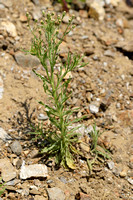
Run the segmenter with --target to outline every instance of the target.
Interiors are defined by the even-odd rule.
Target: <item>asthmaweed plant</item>
[[[0,197],[4,192],[6,187],[4,187],[4,183],[2,183],[2,178],[0,176]]]
[[[72,93],[68,93],[68,86],[72,78],[65,79],[65,76],[75,69],[77,67],[83,67],[87,64],[82,62],[82,57],[75,55],[73,56],[68,52],[66,63],[62,65],[61,61],[59,70],[55,67],[59,59],[59,47],[62,42],[64,38],[74,27],[72,23],[74,16],[70,19],[62,36],[59,39],[59,30],[63,19],[65,15],[65,12],[63,12],[62,16],[57,16],[53,13],[46,14],[43,12],[44,19],[39,22],[35,22],[34,27],[35,28],[31,28],[30,23],[30,19],[29,14],[27,14],[28,20],[28,25],[33,35],[32,45],[28,52],[32,55],[36,56],[40,61],[45,73],[43,75],[39,73],[33,69],[33,72],[42,80],[43,84],[44,91],[49,97],[50,105],[45,104],[42,102],[38,102],[43,105],[51,123],[55,128],[56,126],[56,131],[49,131],[46,135],[42,130],[40,134],[37,130],[37,134],[43,135],[43,139],[46,141],[44,147],[41,151],[41,153],[44,153],[50,156],[55,156],[55,160],[58,165],[60,164],[64,167],[67,167],[73,169],[75,168],[74,159],[74,153],[79,154],[75,146],[76,142],[78,142],[78,135],[75,131],[80,127],[70,128],[72,124],[78,122],[84,118],[74,118],[72,121],[70,118],[77,109],[72,109],[66,105],[66,101],[70,98],[71,94]]]

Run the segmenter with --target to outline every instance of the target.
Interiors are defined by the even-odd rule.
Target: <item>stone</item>
[[[87,194],[80,192],[80,200],[91,200],[91,199],[88,194]]]
[[[47,177],[48,175],[48,170],[46,165],[42,164],[25,165],[23,165],[25,164],[23,164],[20,170],[20,179],[25,179],[33,177]]]
[[[94,104],[90,104],[89,107],[90,112],[93,114],[95,114],[99,112],[99,108],[95,105]]]
[[[5,6],[4,5],[0,3],[0,10],[4,10],[5,8]],[[4,11],[3,11],[4,13],[6,12]],[[1,12],[0,14],[1,15]],[[2,18],[3,17],[1,17],[1,18]]]
[[[120,175],[121,178],[123,178],[127,176],[127,170],[125,169],[121,171],[119,175]]]
[[[20,155],[22,151],[22,146],[21,145],[18,141],[14,141],[10,146],[12,151],[13,151],[13,153],[17,154],[15,155]]]
[[[13,180],[6,182],[6,185],[10,186],[14,186],[20,182],[20,180],[18,179],[13,179]]]
[[[29,157],[31,158],[35,158],[38,154],[40,152],[36,149],[32,150],[29,154]]]
[[[34,200],[46,200],[46,198],[44,196],[36,195],[35,194]]]
[[[0,0],[0,4],[2,4],[6,7],[8,7],[8,8],[12,6],[12,0]]]
[[[42,193],[37,190],[38,189],[32,188],[34,189],[30,190],[30,194],[39,195]]]
[[[68,51],[67,43],[63,41],[60,45],[59,48],[60,52],[59,53],[61,54],[68,53],[69,49]]]
[[[4,98],[3,97],[4,87],[3,81],[1,75],[0,78],[0,99]]]
[[[89,3],[89,13],[88,13],[90,17],[94,18],[94,19],[102,21],[104,19],[105,15],[105,11],[103,7],[100,3],[95,0],[93,2]]]
[[[83,18],[87,18],[88,16],[88,14],[86,10],[79,10],[79,16]]]
[[[88,146],[85,142],[81,142],[80,144],[80,148],[84,151],[88,153],[90,152],[90,149],[89,144]]]
[[[16,172],[14,168],[10,162],[7,158],[3,158],[5,159],[0,159],[0,167],[2,174],[1,172],[2,179],[6,182],[7,182],[15,178],[16,176]]]
[[[65,195],[63,191],[59,188],[58,187],[55,187],[51,188],[47,188],[47,192],[48,194],[49,200],[65,200]]]
[[[133,110],[121,110],[123,111],[119,111],[117,115],[118,121],[118,123],[128,126],[129,126],[133,125]]]
[[[14,37],[18,36],[17,35],[16,27],[15,26],[12,22],[8,21],[5,21],[1,22],[1,27],[5,30],[6,30],[9,35],[9,36]]]
[[[11,140],[12,139],[3,128],[0,127],[0,139],[4,141],[5,142],[7,142]]]
[[[38,115],[38,120],[47,120],[48,118],[48,116],[41,113]]]
[[[132,186],[133,184],[133,179],[131,178],[127,178],[127,180]]]
[[[107,164],[109,169],[112,170],[113,169],[115,165],[113,161],[109,161]]]
[[[41,10],[38,8],[37,8],[32,12],[32,16],[34,20],[39,20],[42,16]]]
[[[20,52],[16,52],[14,56],[17,63],[19,65],[22,67],[26,67],[24,68],[29,67],[35,67],[39,65],[40,63],[39,59],[34,56],[30,55],[26,55]]]
[[[25,22],[27,22],[27,18],[26,15],[21,14],[20,17],[20,21],[24,23]]]
[[[64,78],[65,79],[73,78],[73,76],[71,72],[72,71],[68,72]],[[65,72],[65,69],[63,67],[62,74],[66,73]]]
[[[110,57],[114,58],[115,55],[113,54],[115,53],[110,50],[106,50],[104,53],[104,55]]]
[[[115,7],[117,7],[121,0],[110,0],[110,4],[111,4]]]
[[[39,5],[40,4],[39,0],[31,0],[35,5]]]
[[[120,42],[115,46],[118,48],[122,49],[124,51],[129,52],[133,52],[133,40],[129,41],[130,42],[124,41]]]
[[[61,179],[59,180],[65,184],[68,182],[65,177],[62,176],[58,179]]]
[[[69,22],[70,17],[68,13],[64,16],[63,21],[64,23],[68,24]]]

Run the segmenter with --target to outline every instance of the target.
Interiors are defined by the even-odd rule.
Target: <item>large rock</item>
[[[39,59],[34,56],[30,55],[25,55],[24,53],[18,52],[14,54],[15,58],[15,59],[18,65],[20,65],[22,67],[35,67],[39,65],[40,63]]]
[[[1,172],[2,179],[6,182],[11,180],[15,178],[16,176],[16,172],[14,168],[10,162],[7,158],[3,159],[0,159],[0,167],[2,174]]]
[[[22,165],[20,172],[20,179],[25,179],[33,177],[47,177],[48,175],[48,170],[46,165],[42,164],[34,164],[32,165]]]
[[[58,187],[54,187],[52,188],[48,188],[47,190],[49,198],[49,200],[65,200],[65,195],[63,191],[59,188]]]
[[[1,28],[2,28],[7,31],[7,33],[10,35],[8,36],[14,37],[18,36],[17,35],[16,27],[15,26],[12,22],[8,21],[4,21],[2,22],[1,23]]]

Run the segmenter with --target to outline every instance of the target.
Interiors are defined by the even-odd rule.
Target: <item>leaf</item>
[[[75,167],[74,162],[72,158],[68,157],[66,157],[66,162],[68,167],[72,169],[76,169],[76,165]]]

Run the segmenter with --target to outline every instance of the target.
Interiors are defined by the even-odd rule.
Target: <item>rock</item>
[[[90,17],[94,18],[94,19],[102,21],[104,19],[105,15],[105,11],[103,7],[100,3],[95,0],[93,2],[89,3],[89,9],[90,7],[89,12],[90,13],[88,13]]]
[[[65,184],[68,182],[65,177],[62,176],[58,179],[61,179],[59,180]]]
[[[110,0],[110,4],[111,4],[115,7],[117,7],[121,0]]]
[[[115,165],[113,161],[109,161],[107,164],[109,169],[112,170],[113,170],[113,169]]]
[[[20,52],[16,52],[18,53],[15,53],[15,59],[18,65],[22,66],[20,67],[26,67],[24,68],[29,67],[34,67],[39,65],[40,63],[39,59],[34,56],[30,55],[26,55]]]
[[[47,120],[48,118],[48,116],[41,113],[38,115],[38,120]]]
[[[115,55],[113,54],[115,53],[110,50],[106,50],[104,53],[104,55],[110,57],[114,58]]]
[[[46,200],[46,198],[44,196],[36,195],[35,194],[34,200]]]
[[[49,196],[49,200],[65,200],[65,195],[63,191],[61,189],[57,187],[52,187],[54,188],[47,188],[48,196]]]
[[[15,155],[20,155],[22,151],[22,146],[21,145],[18,141],[14,141],[10,146],[12,151],[13,151],[13,153],[17,154]]]
[[[99,112],[99,108],[95,105],[94,104],[90,104],[89,107],[90,112],[93,114],[95,114]]]
[[[86,10],[79,10],[79,16],[83,18],[87,18],[88,16],[88,14]],[[79,1],[78,0],[78,2],[79,2]]]
[[[30,158],[35,158],[38,154],[40,152],[36,149],[32,150],[29,154]]]
[[[133,125],[133,110],[123,110],[119,112],[118,112],[117,116],[118,120],[119,123],[124,125],[129,126]]]
[[[133,184],[133,179],[131,178],[127,178],[127,180],[132,186]]]
[[[60,45],[59,48],[60,52],[59,53],[61,54],[68,53],[69,49],[68,51],[67,43],[63,41]]]
[[[0,127],[0,139],[1,139],[5,142],[7,142],[11,140],[12,139],[3,128]]]
[[[3,158],[5,159],[0,159],[0,168],[2,172],[1,177],[2,175],[2,179],[6,182],[11,180],[15,178],[16,176],[16,172],[14,168],[10,162],[7,158]]]
[[[29,188],[26,188],[22,189],[18,189],[15,191],[23,196],[28,196],[29,194]]]
[[[91,200],[91,199],[88,194],[87,194],[80,192],[80,200]]]
[[[20,168],[22,165],[22,159],[19,159],[16,163],[16,168],[19,169],[20,169]]]
[[[6,30],[9,35],[9,36],[14,37],[18,36],[17,35],[16,27],[15,26],[12,22],[8,21],[4,21],[2,22],[1,23],[1,27]]]
[[[31,0],[35,5],[39,5],[40,4],[39,0]]]
[[[4,87],[2,77],[0,75],[0,99],[4,98],[3,97]]]
[[[121,49],[126,52],[133,52],[133,40],[129,41],[130,42],[125,41],[119,42],[116,46],[116,47]]]
[[[48,173],[47,166],[43,164],[34,164],[32,165],[22,165],[20,172],[20,179],[25,179],[33,177],[47,177],[48,175]]]
[[[0,0],[0,4],[2,4],[7,7],[8,7],[8,8],[12,6],[12,0]]]
[[[6,185],[10,186],[14,186],[20,182],[20,180],[16,179],[6,182]]]
[[[69,72],[68,72],[64,78],[65,79],[73,78],[71,71]],[[65,73],[65,69],[63,69],[62,72],[62,74]]]
[[[37,8],[32,12],[32,16],[34,20],[39,20],[42,16],[41,10],[38,8]]]
[[[21,14],[20,16],[20,20],[22,23],[27,22],[27,18],[26,15]]]
[[[127,170],[125,169],[121,171],[119,175],[120,175],[121,178],[123,178],[127,176]]]
[[[90,149],[89,144],[88,146],[85,142],[81,142],[80,144],[80,148],[84,151],[88,153],[90,152]]]
[[[30,192],[30,194],[39,195],[42,193],[38,191],[38,190],[34,188],[28,192]]]
[[[70,14],[66,14],[63,19],[63,22],[67,24],[69,23],[70,16],[68,15]]]

